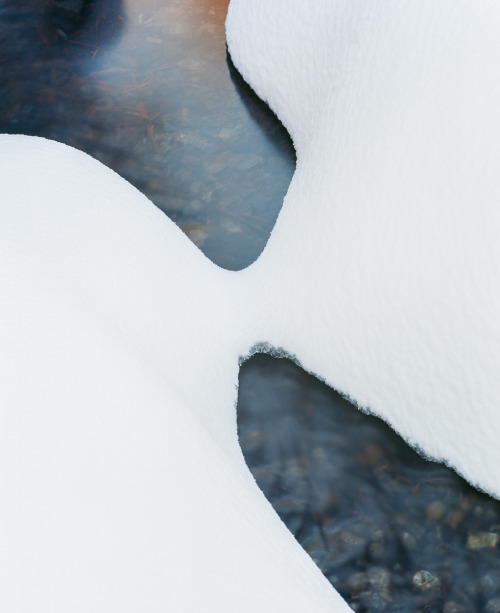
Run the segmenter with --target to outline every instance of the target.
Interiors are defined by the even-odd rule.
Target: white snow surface
[[[295,354],[305,368],[385,420],[429,457],[446,461],[473,484],[500,498],[500,4],[495,0],[379,0],[231,0],[227,24],[228,43],[233,60],[251,86],[270,104],[292,135],[297,151],[298,165],[276,226],[261,258],[239,278],[254,287],[261,305],[265,340]]]
[[[249,350],[243,307],[232,285],[232,274],[211,264],[171,221],[127,182],[89,156],[57,143],[33,137],[1,136],[0,141],[1,192],[0,215],[0,609],[9,613],[128,612],[288,612],[349,610],[281,522],[249,474],[237,441],[235,410],[239,356]]]
[[[211,611],[251,613],[350,611],[280,521],[248,473],[237,440],[235,413],[238,359],[259,342],[268,342],[297,356],[303,366],[384,419],[427,455],[445,460],[476,485],[500,498],[500,392],[499,175],[500,145],[500,5],[495,1],[407,0],[232,0],[226,28],[231,55],[245,78],[274,109],[292,134],[298,153],[298,166],[277,224],[262,257],[239,274],[221,270],[207,260],[172,223],[132,186],[95,160],[69,147],[33,137],[1,136],[0,145],[0,610],[12,613]]]

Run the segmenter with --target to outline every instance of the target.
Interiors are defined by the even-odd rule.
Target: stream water
[[[425,460],[414,451],[388,426],[378,418],[361,413],[339,394],[288,360],[261,355],[252,358],[241,369],[238,411],[240,440],[247,461],[258,483],[280,516],[332,583],[356,611],[475,613],[482,611],[493,613],[500,611],[500,503],[478,492],[446,466]]]
[[[28,0],[0,0],[0,132],[45,136],[80,148],[124,176],[172,218],[199,248],[218,265],[237,271],[251,263],[260,253],[272,229],[295,166],[293,147],[283,126],[245,84],[226,56],[224,29],[227,0]],[[329,579],[356,611],[475,613],[500,613],[500,504],[474,490],[449,469],[422,459],[380,420],[361,413],[339,395],[289,361],[261,355],[252,357],[241,369],[238,410],[240,442],[254,477],[287,525]]]

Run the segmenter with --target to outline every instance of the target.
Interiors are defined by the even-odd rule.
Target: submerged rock
[[[437,587],[441,586],[441,581],[439,577],[435,574],[429,571],[425,570],[420,570],[415,574],[413,578],[413,582],[414,586],[424,591]]]
[[[460,604],[455,601],[449,601],[444,605],[443,609],[443,613],[466,613],[466,610],[464,606]]]
[[[477,586],[478,591],[486,597],[500,597],[500,571],[490,570],[484,575],[479,579]]]
[[[433,522],[437,522],[443,518],[446,513],[447,509],[445,504],[440,500],[435,500],[429,504],[426,510],[426,515],[428,520]]]
[[[496,548],[500,540],[500,533],[492,532],[480,532],[476,533],[469,533],[467,540],[467,549],[474,551],[487,548]]]
[[[485,613],[500,613],[500,598],[496,598],[488,601],[484,609]]]

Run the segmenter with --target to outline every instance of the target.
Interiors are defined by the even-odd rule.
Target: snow
[[[213,611],[349,611],[347,607],[279,520],[247,471],[237,440],[235,410],[238,362],[256,343],[269,343],[296,355],[302,364],[365,408],[380,415],[429,456],[444,459],[476,485],[500,498],[499,393],[500,340],[499,229],[499,114],[500,6],[492,1],[373,1],[232,0],[227,25],[229,50],[242,75],[277,112],[294,138],[299,162],[276,227],[261,258],[244,272],[230,273],[212,265],[156,207],[120,177],[83,153],[47,140],[18,136],[0,136],[0,492],[0,609],[11,612]]]
[[[271,105],[294,138],[299,163],[276,226],[261,258],[239,278],[261,298],[261,338],[296,355],[303,365],[364,408],[384,418],[411,443],[431,458],[444,460],[478,487],[500,498],[500,382],[500,206],[500,81],[497,74],[500,63],[500,5],[494,1],[445,0],[441,2],[342,0],[320,2],[232,0],[227,23],[229,51],[245,79]]]
[[[38,611],[42,613],[169,611],[260,611],[349,610],[272,510],[247,469],[237,441],[235,410],[239,356],[250,350],[242,297],[233,292],[232,275],[209,262],[177,227],[132,186],[89,156],[60,144],[32,137],[1,136],[0,267],[0,492],[0,609],[15,613]]]

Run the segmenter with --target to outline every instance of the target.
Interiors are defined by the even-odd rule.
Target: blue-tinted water
[[[0,102],[0,131],[43,136],[74,146],[91,154],[135,185],[172,218],[211,260],[228,269],[241,269],[253,261],[263,248],[273,226],[295,167],[294,151],[286,131],[267,108],[246,85],[231,64],[226,53],[224,28],[227,0],[104,0],[33,0],[22,3],[15,0],[4,0],[1,5],[0,44],[0,81],[3,87]]]

